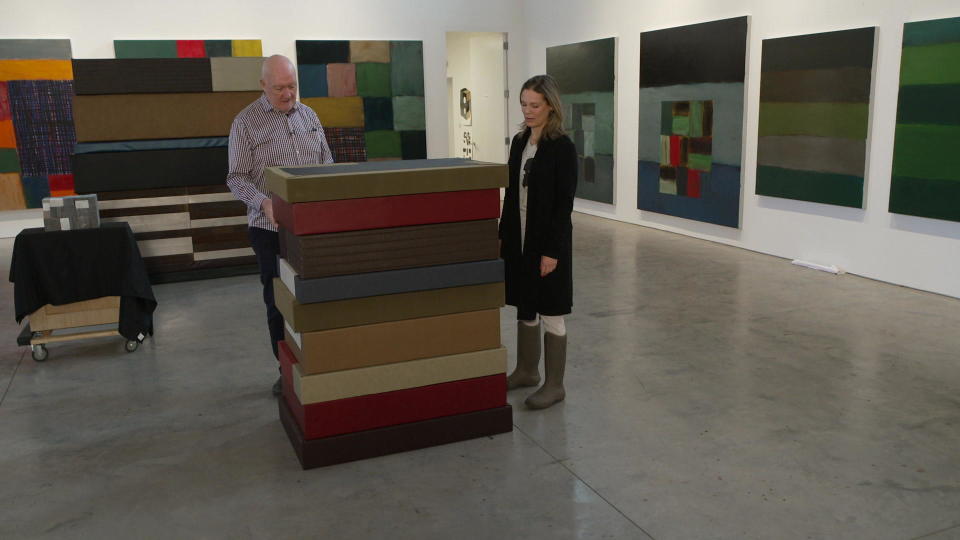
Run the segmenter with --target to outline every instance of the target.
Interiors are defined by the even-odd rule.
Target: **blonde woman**
[[[545,375],[544,384],[524,401],[532,409],[546,408],[566,398],[563,380],[566,361],[567,340],[564,316],[572,311],[572,230],[571,215],[577,180],[577,157],[575,145],[563,131],[563,112],[557,82],[548,75],[538,75],[525,82],[521,89],[520,102],[524,118],[521,130],[512,140],[509,162],[509,181],[500,222],[501,257],[506,261],[506,301],[517,308],[517,368],[508,377],[508,390],[539,385],[540,329],[542,320]]]

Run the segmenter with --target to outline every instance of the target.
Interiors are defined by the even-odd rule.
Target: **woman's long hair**
[[[563,111],[559,87],[555,79],[549,75],[544,74],[532,77],[525,82],[521,89],[521,98],[523,90],[531,90],[543,96],[546,102],[551,108],[547,121],[543,128],[542,134],[542,138],[549,139],[559,138],[565,134],[563,126]],[[522,121],[518,129],[522,132],[529,128]]]

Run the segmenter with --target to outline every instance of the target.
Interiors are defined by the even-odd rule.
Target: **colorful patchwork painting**
[[[639,155],[637,209],[730,227],[739,227],[743,110],[748,17],[730,19],[641,33]]]
[[[70,158],[75,142],[72,108],[73,91],[70,40],[52,40],[0,39],[0,210],[15,210],[41,207],[43,197],[75,195]]]
[[[696,198],[700,198],[702,182],[708,181],[712,159],[712,129],[713,101],[678,101],[662,103],[661,113],[660,193]]]
[[[426,159],[426,132],[422,41],[316,41],[298,40],[296,44],[300,99],[318,114],[337,162],[400,159]]]
[[[875,27],[763,40],[756,194],[857,208],[863,208],[863,199],[870,98],[874,52]]]
[[[576,145],[578,156],[578,174],[577,197],[605,203],[613,203],[614,183],[614,99],[615,77],[615,37],[552,47],[546,49],[547,72],[557,80],[560,90],[564,113],[564,128]]]
[[[262,45],[261,40],[114,40],[115,58],[185,58],[230,57],[262,57]]]
[[[899,91],[889,212],[960,222],[960,172],[955,157],[960,146],[960,17],[910,23],[904,25]]]

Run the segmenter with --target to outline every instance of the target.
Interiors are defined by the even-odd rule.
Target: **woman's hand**
[[[540,267],[540,277],[544,277],[549,274],[555,270],[558,262],[558,260],[547,256],[541,256]]]

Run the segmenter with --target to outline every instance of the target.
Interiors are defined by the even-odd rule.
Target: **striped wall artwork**
[[[564,128],[576,145],[578,157],[578,172],[577,197],[605,203],[613,203],[614,183],[614,142],[615,38],[597,40],[550,47],[546,51],[547,73],[556,79],[560,88],[564,115]]]
[[[159,282],[232,275],[256,272],[256,260],[248,239],[246,205],[236,200],[225,184],[228,167],[228,136],[232,121],[239,111],[263,95],[258,86],[262,57],[221,57],[205,58],[131,58],[74,60],[75,86],[74,104],[77,140],[73,157],[77,192],[98,194],[102,222],[124,221],[130,224],[153,282]]]
[[[226,57],[262,57],[262,47],[261,40],[251,39],[243,40],[114,40],[115,59],[132,58],[203,58]]]
[[[889,208],[889,212],[960,222],[960,171],[955,158],[960,147],[960,17],[904,24],[895,142]]]
[[[323,126],[336,162],[355,162],[371,160],[426,159],[426,132],[422,41],[323,41],[297,40],[296,47],[301,101],[316,112]]]
[[[875,27],[856,29],[764,40],[762,55],[756,194],[857,208],[863,207],[864,184],[871,86],[874,55]]]
[[[739,227],[744,89],[748,17],[729,19],[641,33],[640,72],[640,113],[637,209],[730,227]]]
[[[0,210],[16,210],[41,207],[43,197],[74,195],[74,183],[70,157],[75,141],[72,102],[73,89],[70,40],[65,39],[0,39]]]

